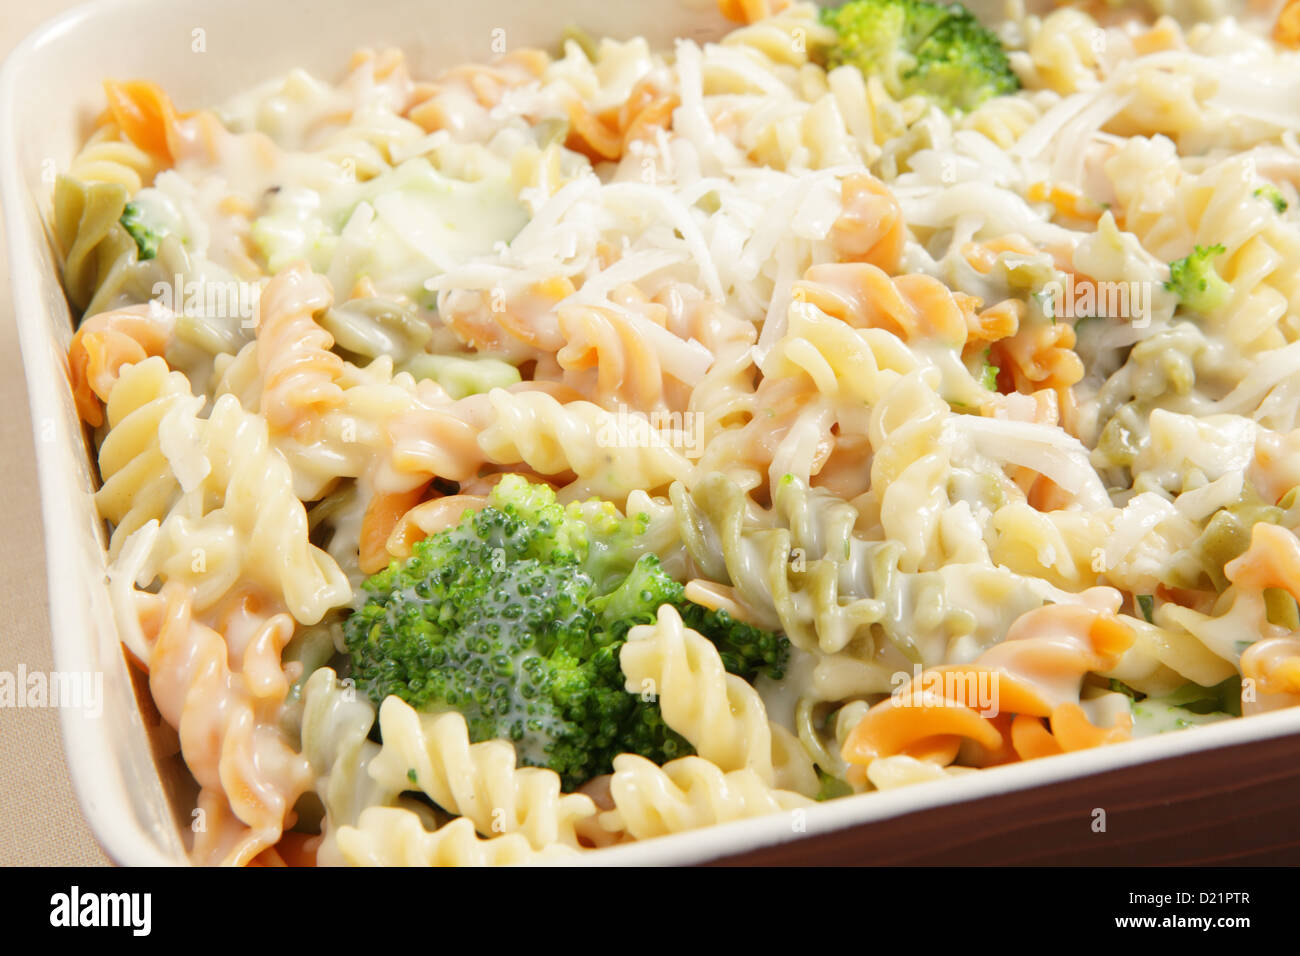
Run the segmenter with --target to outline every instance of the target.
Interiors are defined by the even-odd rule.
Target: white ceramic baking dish
[[[90,824],[111,857],[123,865],[184,864],[181,828],[187,824],[188,807],[168,796],[178,790],[174,769],[155,761],[151,737],[121,652],[106,587],[103,527],[91,498],[97,481],[88,443],[74,409],[64,358],[74,328],[46,227],[55,172],[69,162],[103,104],[101,81],[107,77],[141,77],[159,82],[184,106],[212,105],[252,84],[300,66],[325,77],[336,77],[356,46],[401,46],[419,76],[466,59],[487,59],[494,30],[504,30],[508,46],[552,46],[563,27],[578,23],[594,34],[642,35],[663,46],[679,35],[708,39],[727,29],[712,0],[577,0],[452,2],[448,0],[279,0],[110,0],[76,9],[39,29],[12,54],[0,75],[0,183],[9,239],[14,296],[35,432],[47,552],[55,667],[62,672],[103,672],[105,697],[102,717],[71,708],[61,712],[64,741],[76,790]],[[839,800],[810,809],[797,830],[786,816],[754,820],[595,853],[592,863],[678,864],[718,858],[811,835],[885,821],[915,810],[980,799],[1158,759],[1300,733],[1300,708],[886,792]]]

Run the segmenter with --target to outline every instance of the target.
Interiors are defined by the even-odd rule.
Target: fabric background
[[[52,669],[45,556],[34,456],[34,444],[10,287],[8,252],[0,229],[0,489],[0,530],[0,671],[15,672],[21,663],[30,671]],[[57,710],[0,708],[0,865],[106,865],[110,862],[90,831],[72,789],[65,759]],[[0,22],[0,58],[6,56],[32,30],[51,17],[78,4],[72,0],[30,0],[26,3],[6,2]]]

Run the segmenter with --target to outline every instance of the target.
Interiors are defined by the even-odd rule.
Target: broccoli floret
[[[1143,699],[1146,695],[1126,684],[1114,678],[1108,680],[1107,684],[1108,688],[1111,692],[1120,693],[1135,701]]]
[[[1206,686],[1189,683],[1162,698],[1162,702],[1197,714],[1218,713],[1226,713],[1236,716],[1241,716],[1241,701],[1242,683],[1240,675],[1235,674],[1216,685]]]
[[[438,383],[454,399],[460,399],[472,394],[481,394],[497,387],[506,388],[521,381],[521,376],[517,368],[504,361],[488,356],[458,356],[421,353],[404,363],[403,370],[411,373],[417,380],[430,379]]]
[[[853,65],[865,75],[879,75],[887,91],[896,99],[915,94],[925,95],[946,111],[969,111],[991,97],[1015,92],[1021,86],[997,37],[960,3],[947,4],[918,0],[854,0],[839,7],[822,9],[822,21],[834,28],[839,37],[828,54],[828,66]]]
[[[686,625],[707,637],[714,643],[727,670],[751,682],[762,674],[774,680],[783,679],[790,652],[789,640],[783,636],[735,619],[725,610],[710,610],[681,598],[673,602],[678,609]]]
[[[1272,204],[1277,213],[1281,214],[1286,212],[1288,205],[1287,201],[1277,186],[1271,184],[1267,184],[1256,189],[1253,193],[1254,197],[1264,199]]]
[[[1000,373],[1000,368],[991,362],[991,349],[986,349],[984,355],[984,360],[981,371],[980,381],[984,388],[991,391],[997,391],[997,380]]]
[[[685,602],[682,585],[665,572],[657,556],[644,550],[645,518],[625,519],[607,502],[560,506],[552,490],[512,475],[496,486],[485,507],[465,515],[458,526],[423,540],[405,562],[396,562],[363,583],[365,602],[343,625],[356,684],[377,703],[392,694],[425,711],[457,710],[465,716],[472,740],[507,739],[514,743],[522,763],[554,769],[570,789],[611,768],[614,755],[634,752],[660,763],[693,752],[689,744],[665,724],[657,704],[626,690],[618,654],[631,626],[653,622],[659,605],[671,603],[681,608],[688,624],[715,641],[729,670],[751,679],[761,668],[779,675],[788,654],[787,640]]]
[[[143,260],[153,259],[157,254],[162,235],[144,223],[141,217],[141,209],[134,203],[127,203],[120,217],[119,221],[134,241],[138,250],[138,259]]]
[[[1231,286],[1218,274],[1213,265],[1214,258],[1225,253],[1225,247],[1220,244],[1207,247],[1196,245],[1192,254],[1170,263],[1171,278],[1165,285],[1166,289],[1176,294],[1184,307],[1200,314],[1208,314],[1223,306],[1231,295]]]

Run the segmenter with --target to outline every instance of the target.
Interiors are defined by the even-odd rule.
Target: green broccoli
[[[1231,294],[1231,286],[1218,274],[1213,265],[1214,258],[1225,253],[1225,247],[1220,244],[1210,246],[1195,246],[1193,253],[1170,264],[1171,279],[1165,285],[1166,289],[1176,294],[1184,307],[1201,314],[1212,313],[1226,303]]]
[[[1254,197],[1264,199],[1272,204],[1277,213],[1281,214],[1286,212],[1289,204],[1277,186],[1271,184],[1267,184],[1256,189],[1253,193]]]
[[[1242,683],[1240,675],[1234,674],[1218,684],[1208,687],[1190,683],[1161,698],[1161,702],[1198,714],[1217,713],[1225,713],[1241,717],[1241,703]]]
[[[396,562],[363,583],[366,601],[343,625],[357,685],[377,703],[394,694],[422,711],[457,710],[465,716],[472,741],[505,738],[514,742],[522,763],[554,769],[569,789],[611,769],[613,756],[630,751],[661,763],[693,752],[689,744],[665,724],[656,703],[626,690],[618,653],[631,626],[653,622],[659,605],[670,602],[681,610],[687,623],[717,643],[726,668],[749,679],[762,670],[779,676],[790,647],[786,640],[685,601],[681,584],[670,577],[644,543],[645,518],[625,519],[607,502],[559,505],[552,490],[512,475],[497,485],[484,508],[466,514],[458,525],[418,543],[408,561]]]
[[[139,260],[145,260],[152,259],[157,255],[158,247],[162,237],[160,233],[143,222],[139,206],[134,203],[127,203],[119,219],[121,224],[136,243]]]
[[[887,91],[896,98],[922,93],[946,111],[970,111],[991,97],[1015,92],[1020,86],[998,38],[961,4],[936,3],[929,0],[854,0],[839,7],[822,9],[821,20],[836,30],[839,38],[828,54],[828,66],[853,65],[865,75],[879,75]]]
[[[984,355],[984,361],[982,367],[980,379],[982,386],[991,391],[997,391],[997,380],[1000,373],[1000,368],[991,362],[991,349],[986,349]]]
[[[819,803],[845,796],[852,795],[853,791],[852,787],[845,781],[830,775],[818,769],[817,774],[820,786],[815,798]]]
[[[1107,687],[1111,692],[1120,693],[1135,701],[1139,701],[1147,697],[1143,693],[1116,679],[1112,678],[1107,681]]]

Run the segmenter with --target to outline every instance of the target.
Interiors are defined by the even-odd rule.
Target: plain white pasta
[[[344,861],[351,866],[418,867],[505,866],[547,861],[563,861],[578,852],[566,846],[554,845],[535,850],[522,835],[515,833],[481,839],[470,820],[462,818],[454,820],[431,832],[424,827],[419,817],[411,811],[389,807],[372,807],[362,811],[357,825],[343,827],[338,834],[338,845]]]
[[[96,498],[102,513],[116,524],[115,543],[150,519],[161,521],[156,566],[165,579],[184,581],[195,588],[197,608],[209,608],[241,581],[265,589],[281,600],[299,622],[313,625],[331,608],[347,603],[352,589],[333,559],[309,542],[305,508],[293,492],[291,472],[285,460],[270,446],[266,420],[244,411],[232,396],[219,398],[207,418],[198,417],[201,400],[190,396],[183,376],[169,371],[161,358],[152,358],[124,370],[109,400],[107,415],[110,430],[101,447],[100,464],[104,484]]]
[[[471,745],[465,720],[459,713],[420,714],[399,698],[388,697],[380,707],[379,724],[384,743],[381,752],[370,761],[369,773],[376,782],[393,792],[417,788],[445,811],[468,819],[483,835],[520,834],[538,851],[556,843],[578,847],[575,824],[595,813],[596,807],[585,794],[562,794],[559,776],[551,770],[516,766],[515,750],[507,741],[493,740]]]
[[[192,415],[199,404],[190,393],[189,382],[182,373],[169,371],[164,361],[143,361],[119,377],[107,407],[108,434],[100,445],[99,457],[102,485],[95,498],[99,513],[114,525],[109,556],[116,557],[132,534],[151,520],[159,520],[171,507],[178,492],[178,481],[161,443],[159,432],[161,423],[174,410]]]
[[[615,808],[601,814],[600,825],[609,832],[625,832],[638,840],[682,832],[706,826],[783,812],[799,812],[814,805],[814,801],[798,793],[774,788],[755,771],[747,768],[726,772],[702,757],[681,757],[660,767],[645,758],[625,753],[615,758],[610,790]]]
[[[945,767],[917,759],[907,755],[901,754],[874,760],[864,774],[876,790],[888,790],[910,785],[946,779],[954,776],[975,772],[973,768],[954,766]]]
[[[506,464],[523,463],[543,474],[557,474],[572,470],[587,493],[617,501],[625,497],[628,489],[657,489],[688,476],[692,469],[684,454],[646,420],[630,414],[621,418],[589,402],[562,403],[543,392],[512,392],[495,388],[488,396],[492,410],[490,422],[479,435],[478,443],[488,461]]]
[[[811,763],[797,745],[792,746],[784,739],[788,732],[769,724],[762,700],[749,682],[726,672],[716,647],[706,638],[685,626],[675,608],[666,604],[659,608],[656,624],[633,627],[619,655],[629,693],[653,694],[668,726],[684,737],[702,758],[725,771],[750,770],[763,782],[783,788],[815,794],[818,784]]]

